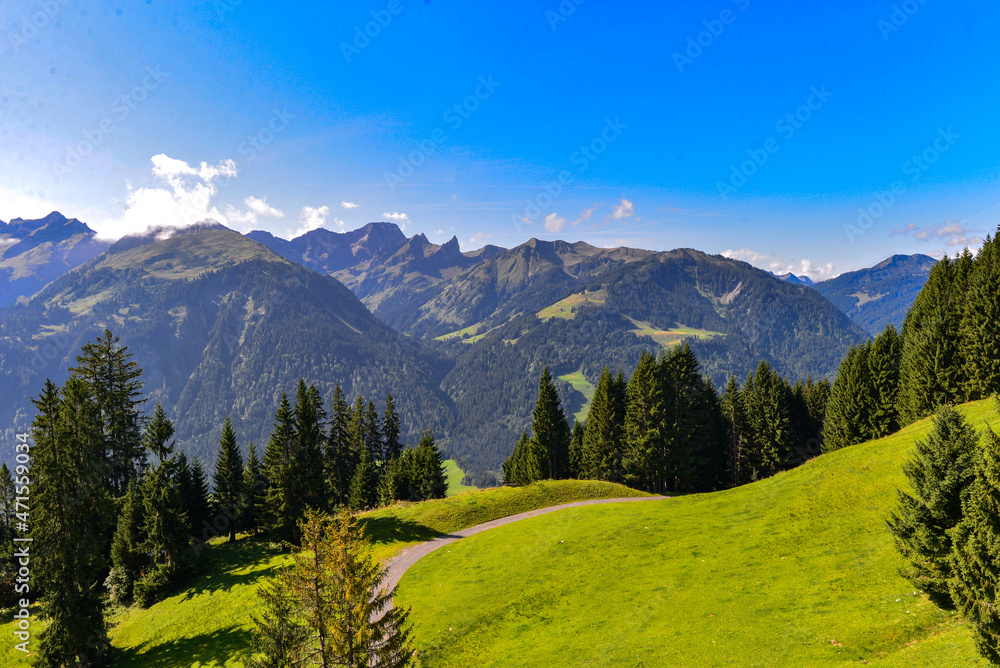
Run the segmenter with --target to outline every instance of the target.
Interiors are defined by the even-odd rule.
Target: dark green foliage
[[[664,389],[655,356],[648,352],[643,352],[627,387],[624,427],[625,441],[625,454],[624,467],[626,484],[640,489],[661,490],[665,488],[664,469],[664,434],[666,415],[666,408],[663,395]]]
[[[369,450],[365,447],[361,454],[361,458],[350,487],[348,506],[353,510],[362,510],[376,507],[378,502],[378,477],[375,469],[376,465]]]
[[[325,413],[322,399],[314,386],[307,388],[304,382],[300,379],[297,387],[294,411],[294,431],[292,464],[294,475],[288,479],[291,484],[290,494],[296,498],[300,508],[322,509],[326,507],[328,497],[324,472],[323,444],[326,436]]]
[[[536,441],[528,436],[526,432],[521,435],[516,445],[513,454],[503,463],[503,474],[505,483],[521,485],[526,485],[536,481],[542,479],[542,464],[545,458]]]
[[[951,534],[952,548],[950,563],[952,577],[949,583],[951,598],[962,615],[971,625],[976,646],[981,655],[995,665],[1000,663],[1000,614],[998,610],[1000,587],[1000,465],[1000,437],[988,428],[986,438],[975,466],[975,478],[962,501],[962,519]]]
[[[145,537],[143,546],[156,565],[173,565],[177,564],[188,545],[190,523],[180,486],[181,480],[178,462],[171,458],[161,463],[149,471],[142,484],[142,497],[144,517],[143,533]]]
[[[0,588],[0,607],[12,607],[19,597],[15,591],[16,564],[13,554],[13,540],[15,536],[16,488],[14,476],[5,463],[0,466],[0,542]]]
[[[431,432],[425,432],[422,436],[416,449],[415,457],[417,469],[420,473],[419,489],[421,499],[436,499],[445,498],[447,491],[447,483],[445,475],[445,470],[439,449]]]
[[[201,462],[197,456],[188,466],[185,454],[181,453],[178,458],[179,478],[179,486],[190,528],[191,536],[203,541],[212,529],[207,476]]]
[[[786,458],[796,442],[791,416],[791,387],[765,362],[760,362],[756,371],[749,376],[741,391],[746,429],[746,471],[752,481],[770,476],[784,467]]]
[[[123,496],[131,480],[137,479],[144,461],[142,438],[143,420],[137,409],[142,402],[142,371],[117,336],[107,330],[94,342],[85,344],[76,360],[78,365],[72,372],[86,383],[99,410],[99,415],[94,427],[104,450],[107,463],[105,476],[109,491],[115,497]]]
[[[544,367],[540,378],[538,399],[533,412],[532,428],[533,438],[537,443],[539,451],[544,453],[544,459],[541,463],[542,475],[548,479],[560,479],[564,477],[569,464],[569,448],[570,432],[568,422],[562,408],[548,367]]]
[[[747,449],[746,436],[748,428],[743,409],[743,400],[738,382],[732,376],[726,385],[721,402],[721,408],[724,422],[726,447],[728,454],[728,473],[727,478],[732,486],[739,486],[752,480],[751,471],[747,464]]]
[[[172,439],[174,435],[174,428],[172,423],[167,417],[161,403],[156,404],[153,415],[146,427],[143,442],[147,450],[161,462],[165,460],[174,453],[174,443]]]
[[[100,585],[101,575],[106,566],[104,557],[113,509],[107,490],[106,454],[107,436],[101,429],[102,415],[88,384],[79,378],[71,378],[61,391],[47,380],[40,396],[34,402],[37,412],[33,425],[34,474],[32,528],[36,558],[33,562],[32,581],[47,594],[41,599],[41,617],[51,623],[39,634],[38,665],[53,668],[85,662],[93,666],[106,665],[109,646]]]
[[[268,483],[262,463],[258,457],[255,444],[251,443],[248,450],[248,454],[243,473],[242,496],[239,512],[240,529],[255,535],[260,533],[263,528],[263,521]]]
[[[386,399],[384,414],[382,421],[382,433],[384,449],[383,457],[387,462],[397,458],[401,455],[403,446],[400,440],[400,419],[395,407],[395,401],[390,393]]]
[[[597,383],[584,429],[582,448],[582,477],[617,482],[622,480],[623,470],[622,466],[625,413],[623,390],[612,376],[610,371],[606,366],[602,371]],[[545,380],[546,369],[543,373],[543,384]]]
[[[214,500],[217,507],[227,518],[229,530],[229,541],[235,541],[237,528],[237,514],[242,495],[243,465],[242,456],[230,421],[227,415],[223,425],[216,462],[216,469],[214,479]]]
[[[293,413],[287,395],[283,392],[274,416],[274,428],[264,452],[264,467],[269,486],[266,494],[267,520],[267,528],[278,537],[287,540],[292,539],[297,519],[302,508],[299,501],[294,495],[294,460],[295,430]]]
[[[1000,328],[997,324],[1000,320],[1000,229],[997,237],[988,236],[976,257],[969,275],[967,292],[963,305],[963,320],[960,330],[960,344],[962,355],[968,366],[968,399],[978,399],[988,397],[1000,390]]]
[[[360,460],[360,447],[352,437],[351,420],[351,410],[338,383],[335,388],[331,405],[330,426],[329,434],[326,440],[324,452],[324,466],[328,482],[329,506],[334,507],[346,505],[349,497],[351,480]]]
[[[886,519],[898,549],[909,565],[900,573],[919,589],[926,592],[944,605],[950,603],[948,583],[952,573],[950,558],[952,545],[951,532],[962,519],[962,499],[974,479],[977,454],[977,436],[974,429],[951,406],[944,406],[936,413],[932,432],[926,440],[917,442],[915,457],[904,465],[904,471],[912,487],[912,494],[899,490],[899,508]]]
[[[568,477],[575,479],[582,477],[583,463],[583,451],[584,425],[578,421],[575,421],[571,436],[569,456],[569,464]]]
[[[871,406],[867,409],[868,419],[868,439],[880,438],[899,430],[898,401],[899,379],[899,366],[902,349],[902,341],[894,326],[890,324],[868,347],[867,359],[870,388]]]
[[[828,452],[869,440],[871,433],[872,413],[876,402],[869,361],[870,344],[865,344],[851,348],[841,365],[831,389],[823,432],[824,438],[823,451]]]
[[[301,622],[296,600],[284,580],[283,571],[258,590],[263,612],[251,617],[254,624],[254,656],[247,660],[247,667],[252,668],[288,668],[301,665],[305,653],[304,648],[310,632]]]
[[[143,570],[149,561],[147,553],[143,548],[144,536],[142,531],[143,509],[142,498],[134,479],[129,485],[118,519],[117,526],[112,542],[111,551],[111,560],[114,571],[111,593],[112,598],[122,604],[130,603],[133,596],[133,585],[139,580]]]

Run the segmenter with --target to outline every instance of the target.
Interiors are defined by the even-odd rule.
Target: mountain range
[[[28,282],[10,290],[18,302],[0,311],[0,421],[19,429],[30,423],[30,401],[46,376],[61,381],[80,346],[110,326],[145,370],[149,401],[161,401],[175,421],[181,446],[212,461],[221,421],[229,414],[242,441],[264,442],[279,395],[302,377],[328,395],[338,381],[350,398],[359,394],[381,401],[392,392],[411,440],[431,428],[478,484],[489,484],[529,419],[539,373],[546,364],[552,369],[565,405],[580,418],[585,417],[590,391],[603,366],[629,371],[643,351],[690,341],[707,374],[720,385],[732,374],[741,379],[763,358],[789,378],[832,376],[849,346],[867,339],[871,330],[853,321],[821,294],[825,282],[813,287],[781,279],[745,263],[688,249],[661,252],[534,239],[509,250],[493,246],[462,253],[456,238],[438,246],[421,234],[407,238],[393,223],[375,223],[342,234],[320,228],[290,241],[260,231],[242,235],[211,222],[176,232],[163,230],[101,246],[86,226],[54,214],[47,221],[11,221],[8,250],[26,242],[67,250],[61,256],[83,260],[34,293],[18,293]],[[925,263],[894,258],[840,282],[830,294],[880,294],[879,281],[891,281],[911,292]],[[883,296],[850,307],[877,302],[895,308],[907,299]],[[870,307],[855,314],[870,323],[877,319]]]

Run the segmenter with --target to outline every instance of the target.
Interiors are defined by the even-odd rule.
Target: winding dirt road
[[[589,500],[569,503],[530,511],[490,521],[407,548],[387,562],[388,574],[383,584],[383,589],[390,589],[396,586],[406,571],[418,561],[432,552],[456,541],[491,529],[526,519],[569,508],[600,504],[645,501],[662,501],[671,497],[653,496],[649,497],[632,497]]]

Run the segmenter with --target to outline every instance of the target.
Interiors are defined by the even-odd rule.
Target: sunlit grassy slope
[[[447,495],[450,496],[463,492],[470,491],[477,489],[476,487],[462,484],[462,480],[465,475],[464,471],[460,468],[455,460],[446,460],[444,463],[446,470],[446,479],[448,487]]]
[[[901,563],[884,524],[885,513],[895,504],[895,489],[906,485],[900,467],[931,426],[924,420],[891,437],[824,455],[797,469],[751,485],[721,493],[684,497],[660,503],[583,507],[534,518],[464,539],[423,559],[403,577],[398,600],[412,609],[422,666],[829,666],[874,664],[888,666],[981,666],[968,632],[951,613],[939,610],[896,573]],[[979,429],[987,421],[1000,428],[993,401],[968,405],[961,409]]]
[[[190,666],[242,666],[241,659],[251,640],[251,615],[258,603],[257,590],[276,569],[290,560],[287,554],[265,544],[244,538],[236,543],[214,545],[205,552],[204,573],[182,592],[146,610],[131,609],[117,613],[110,633],[120,661],[115,665],[127,668],[178,668]],[[538,483],[525,488],[503,488],[466,492],[441,500],[399,505],[363,515],[377,557],[385,560],[408,545],[491,520],[530,510],[579,500],[641,495],[622,486],[598,482],[559,481]],[[13,642],[2,642],[0,646],[0,667],[30,665],[21,654],[13,650]],[[0,637],[12,639],[13,624],[0,625]]]

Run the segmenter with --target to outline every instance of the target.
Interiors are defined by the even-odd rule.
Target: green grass
[[[573,411],[574,416],[577,421],[583,422],[589,413],[590,404],[593,398],[595,388],[585,377],[581,371],[571,373],[559,376],[559,379],[569,383],[583,397],[583,401],[577,402],[573,402],[569,408]]]
[[[646,336],[653,339],[657,343],[664,347],[675,345],[688,338],[695,338],[701,340],[706,340],[723,335],[718,332],[681,326],[675,327],[669,330],[661,330],[647,322],[630,319],[636,328],[630,331],[638,336]]]
[[[483,323],[478,323],[467,327],[441,336],[435,337],[435,340],[444,341],[454,339],[460,339],[468,334],[468,338],[462,340],[466,343],[474,343],[484,337],[487,332],[478,333]]]
[[[458,542],[421,560],[402,579],[398,599],[411,608],[422,666],[827,666],[870,664],[889,666],[986,666],[975,654],[969,631],[948,612],[939,609],[897,574],[901,563],[883,519],[895,503],[895,488],[907,486],[900,467],[931,426],[926,419],[891,437],[824,455],[796,469],[735,490],[653,503],[575,508],[509,525]],[[978,429],[987,420],[1000,427],[992,400],[961,408]]]
[[[552,318],[569,319],[574,319],[576,314],[576,309],[580,306],[588,304],[594,304],[601,305],[605,303],[607,298],[605,289],[601,289],[593,292],[587,292],[574,294],[558,302],[543,309],[537,313],[537,317],[542,320],[546,321]]]
[[[455,460],[450,459],[443,462],[446,469],[446,479],[448,487],[447,494],[449,497],[462,492],[477,490],[476,486],[463,485],[462,480],[465,475],[464,471],[460,468]]]
[[[112,618],[111,638],[121,661],[115,665],[127,668],[166,668],[222,666],[237,668],[250,643],[252,626],[250,615],[258,606],[257,590],[276,569],[291,560],[287,554],[264,543],[242,538],[236,544],[218,543],[204,553],[204,573],[180,593],[145,610],[134,608],[117,611]],[[539,483],[523,488],[503,488],[466,492],[446,499],[412,504],[402,504],[365,514],[366,531],[379,559],[387,559],[406,546],[483,522],[538,508],[585,499],[637,495],[633,490],[606,483],[560,481]],[[13,623],[0,624],[0,636],[9,640],[0,644],[0,667],[29,666],[22,654],[13,650]],[[35,618],[33,643],[41,627]]]

